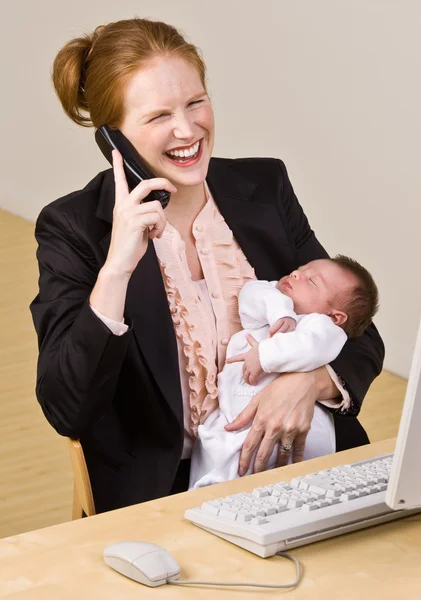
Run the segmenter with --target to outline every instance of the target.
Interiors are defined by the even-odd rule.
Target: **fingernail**
[[[238,471],[239,476],[242,477],[244,474],[244,470],[241,466]]]

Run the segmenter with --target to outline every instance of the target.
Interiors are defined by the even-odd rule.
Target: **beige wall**
[[[111,1],[18,0],[2,5],[0,120],[3,141],[0,146],[0,207],[33,220],[43,206],[55,198],[82,186],[106,165],[93,141],[93,132],[73,125],[62,113],[51,86],[49,72],[55,53],[68,39],[103,23],[136,15],[166,20],[185,30],[194,43],[200,46],[208,63],[210,87],[217,119],[216,156],[277,156],[286,162],[295,190],[324,246],[332,253],[341,252],[360,260],[370,269],[378,282],[382,303],[377,321],[387,344],[387,369],[406,376],[421,310],[421,282],[417,249],[421,219],[419,151],[421,138],[420,107],[421,54],[420,50],[421,6],[419,0],[217,0],[137,0]]]

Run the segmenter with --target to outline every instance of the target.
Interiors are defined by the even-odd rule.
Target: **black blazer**
[[[131,276],[126,299],[125,318],[130,330],[121,337],[114,336],[89,308],[88,299],[109,249],[114,198],[113,173],[110,169],[100,174],[83,189],[59,199],[43,209],[37,221],[36,235],[39,245],[37,254],[40,270],[39,293],[30,306],[39,340],[39,356],[36,394],[46,417],[59,434],[80,439],[85,453],[97,511],[101,512],[167,495],[171,488],[181,455],[183,443],[183,410],[175,334],[153,242]],[[272,159],[214,159],[210,163],[207,181],[217,205],[259,279],[275,280],[308,261],[328,256],[314,235],[295,196],[283,162]],[[348,341],[333,367],[342,376],[354,400],[350,414],[357,414],[367,389],[382,367],[384,346],[373,324],[359,340]],[[354,416],[340,417],[335,414],[337,450],[369,442],[365,433]]]

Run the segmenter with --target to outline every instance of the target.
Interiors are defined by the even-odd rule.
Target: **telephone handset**
[[[125,174],[130,191],[139,184],[141,180],[156,178],[146,167],[142,162],[140,157],[137,151],[125,136],[117,129],[112,129],[105,125],[98,128],[95,133],[95,140],[107,160],[112,164],[112,150],[117,149],[122,156]],[[142,202],[158,200],[164,209],[167,206],[170,199],[170,193],[165,190],[153,190]]]

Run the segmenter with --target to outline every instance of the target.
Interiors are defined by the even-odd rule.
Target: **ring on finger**
[[[286,444],[280,443],[279,446],[279,451],[282,452],[288,453],[291,452],[293,445],[291,444]]]

